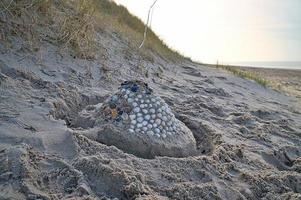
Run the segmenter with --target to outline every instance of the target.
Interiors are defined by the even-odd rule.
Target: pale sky
[[[217,59],[221,62],[262,61],[301,61],[301,0],[184,0],[158,0],[154,8],[151,26],[154,32],[170,46],[185,55],[190,57],[195,60],[202,62],[216,63]],[[146,22],[149,7],[153,2],[153,0],[114,0],[128,8],[130,12]]]

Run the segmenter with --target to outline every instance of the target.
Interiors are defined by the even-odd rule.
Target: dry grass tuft
[[[61,46],[62,50],[67,50],[78,57],[86,59],[92,59],[102,50],[97,41],[96,34],[98,30],[117,33],[120,36],[127,39],[133,52],[139,54],[142,58],[153,62],[152,53],[157,53],[166,59],[175,60],[182,57],[179,53],[171,49],[150,30],[149,30],[145,44],[142,49],[137,49],[143,38],[144,25],[142,21],[130,14],[126,8],[118,5],[114,2],[109,0],[66,0],[62,1],[58,0],[2,0],[0,3],[0,41],[9,45],[16,39],[21,38],[23,43],[23,48],[27,49],[34,52],[39,50],[40,43],[45,40]]]
[[[71,47],[77,57],[88,59],[91,59],[95,57],[96,49],[96,41],[95,37],[96,33],[95,28],[95,21],[94,16],[95,10],[91,2],[93,1],[83,0],[74,1],[75,5],[75,9],[72,15],[68,15],[64,13],[64,14],[57,19],[59,26],[59,35],[58,39],[63,43],[65,47]]]
[[[12,39],[11,35],[12,36],[20,37],[24,39],[24,47],[32,51],[38,51],[39,35],[39,30],[38,26],[41,24],[50,24],[49,19],[47,15],[50,10],[51,0],[4,0],[0,2],[0,21],[1,35],[1,39],[7,46]]]
[[[95,53],[95,31],[94,27],[95,21],[93,16],[94,8],[89,0],[64,1],[46,0],[5,0],[0,3],[1,16],[0,17],[0,25],[2,32],[2,37],[3,41],[10,42],[15,37],[22,38],[24,43],[23,46],[30,51],[38,51],[41,40],[56,42],[64,49],[67,48],[75,53],[76,56],[83,58],[93,58]]]

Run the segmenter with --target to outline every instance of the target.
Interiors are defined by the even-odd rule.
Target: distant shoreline
[[[281,71],[284,70],[291,71],[295,71],[299,72],[301,71],[301,67],[299,68],[288,68],[274,67],[276,68],[270,67],[265,67],[249,65],[243,65],[227,64],[219,63],[218,65],[221,66],[226,66],[233,67],[241,69],[250,69],[254,70],[258,69],[263,70],[277,70]],[[216,67],[217,65],[218,64],[208,64],[202,63],[202,65],[208,65],[206,66]]]
[[[257,70],[262,71],[262,70],[265,71],[263,70],[270,71],[286,71],[301,72],[301,67],[300,69],[290,68],[275,68],[265,67],[249,66],[232,65],[231,65],[227,65],[227,66],[234,67],[244,70],[242,69],[248,69],[256,71],[256,70],[259,71]]]
[[[226,63],[218,63],[222,65],[236,66],[252,68],[257,68],[274,69],[288,69],[297,70],[301,70],[301,61],[284,62],[285,61],[281,62],[236,62],[230,63],[232,62]]]

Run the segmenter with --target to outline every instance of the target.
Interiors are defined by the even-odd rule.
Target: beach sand
[[[38,52],[30,52],[20,46],[18,41],[13,41],[9,48],[0,44],[0,199],[170,199],[301,199],[301,106],[296,98],[262,86],[253,81],[238,77],[224,71],[192,62],[183,58],[168,60],[154,52],[150,54],[152,59],[144,60],[137,51],[132,50],[126,39],[115,33],[102,31],[97,36],[97,40],[106,51],[106,56],[91,60],[80,59],[65,52],[49,41],[41,41]],[[196,142],[197,154],[181,157],[157,157],[148,159],[130,154],[114,146],[99,142],[95,125],[89,122],[98,119],[88,119],[87,112],[99,108],[107,97],[115,93],[122,81],[138,79],[148,83],[156,96],[160,96],[169,106],[177,119],[184,123],[191,131]],[[274,70],[275,77],[290,79],[287,70],[284,77]]]
[[[274,88],[284,92],[289,95],[294,96],[301,100],[301,70],[293,69],[271,69],[267,68],[247,67],[238,67],[239,69],[250,72],[255,73],[271,82],[271,86]]]

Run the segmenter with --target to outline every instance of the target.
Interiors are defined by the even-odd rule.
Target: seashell
[[[136,107],[132,110],[137,113],[140,112],[140,108],[138,107]]]
[[[113,95],[111,98],[111,101],[117,101],[118,100],[118,96],[117,95]]]
[[[115,109],[117,107],[115,102],[109,102],[109,106],[111,109]]]
[[[150,120],[151,116],[149,115],[145,115],[144,118],[146,120]]]
[[[123,121],[127,121],[129,118],[128,114],[127,113],[123,113],[121,116],[121,117]]]
[[[167,121],[168,120],[166,116],[163,116],[162,119],[163,121]]]
[[[153,114],[154,113],[156,112],[155,109],[152,108],[148,111]]]
[[[147,131],[147,134],[152,135],[150,136],[154,135],[154,132],[153,131]]]
[[[117,109],[112,109],[111,111],[111,115],[113,119],[117,117],[118,114]]]
[[[156,124],[159,125],[161,124],[161,119],[157,118],[155,121]]]
[[[172,121],[170,120],[168,121],[167,122],[167,126],[171,126],[172,125]]]
[[[144,126],[145,126],[149,123],[147,121],[143,121],[142,124]]]
[[[131,88],[132,93],[133,92],[137,92],[139,90],[139,86],[137,84],[133,84]]]
[[[160,134],[160,132],[161,132],[159,128],[155,128],[154,130],[156,134]]]
[[[143,117],[138,117],[137,120],[139,123],[143,121]]]
[[[132,133],[136,132],[132,129],[129,129],[127,130],[131,133]]]

